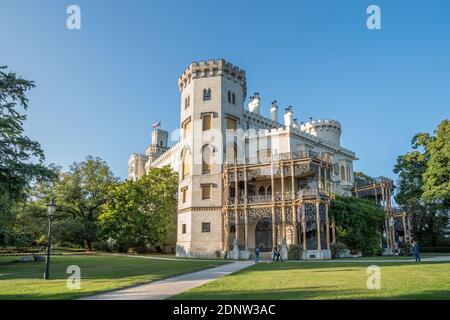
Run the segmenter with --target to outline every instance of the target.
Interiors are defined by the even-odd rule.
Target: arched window
[[[236,143],[235,143],[233,147],[233,158],[234,164],[237,164],[238,154],[238,149]]]
[[[268,186],[267,189],[267,195],[270,196],[272,195],[272,190],[271,186]]]
[[[211,100],[211,89],[207,88],[209,89],[204,89],[203,92],[203,100],[206,101]]]
[[[347,165],[347,180],[350,181],[351,181],[350,167],[351,166]]]
[[[209,174],[211,173],[212,163],[212,158],[213,148],[209,145],[204,145],[202,148],[202,173],[205,174]]]
[[[228,91],[228,103],[231,103],[231,91]]]
[[[182,158],[182,177],[183,179],[188,175],[190,174],[190,164],[191,156],[190,152],[188,148],[187,148],[183,151]]]
[[[346,180],[345,170],[344,166],[341,166],[341,180],[344,181]]]
[[[232,93],[232,104],[235,105],[235,93]]]
[[[264,186],[262,186],[259,188],[259,192],[258,190],[259,195],[265,195],[265,190]]]

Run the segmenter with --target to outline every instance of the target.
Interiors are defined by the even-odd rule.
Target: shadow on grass
[[[232,292],[204,291],[200,293],[193,292],[186,294],[181,294],[170,298],[170,300],[446,300],[450,299],[450,290],[428,290],[420,293],[404,294],[390,294],[384,295],[379,291],[374,291],[366,289],[356,290],[352,290],[340,289],[336,286],[320,286],[318,287],[306,287],[292,288],[284,290],[274,290],[270,292],[259,291],[233,290]]]

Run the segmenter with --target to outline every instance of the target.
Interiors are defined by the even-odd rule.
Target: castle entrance
[[[259,246],[261,251],[264,252],[270,252],[272,249],[272,225],[271,220],[267,218],[264,218],[260,220],[256,226],[255,231],[255,246],[257,247]]]

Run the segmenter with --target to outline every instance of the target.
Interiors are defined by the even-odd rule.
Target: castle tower
[[[159,128],[159,126],[155,128],[152,130],[151,143],[148,147],[146,151],[146,155],[150,161],[150,162],[157,158],[168,149],[168,132]]]
[[[337,121],[333,120],[314,120],[308,122],[304,124],[300,127],[301,130],[311,134],[318,137],[337,146],[340,146],[341,124]]]
[[[215,251],[221,250],[223,246],[223,225],[221,209],[222,205],[222,168],[225,161],[234,161],[238,156],[238,149],[235,144],[235,134],[237,129],[242,128],[243,124],[244,101],[246,96],[246,84],[245,71],[223,60],[224,59],[192,62],[180,77],[178,83],[181,102],[181,112],[180,163],[180,173],[177,232],[177,256],[183,256],[214,255]]]
[[[147,160],[146,156],[141,154],[133,153],[130,157],[128,161],[128,180],[132,180],[135,181],[141,178],[145,173],[145,164]]]

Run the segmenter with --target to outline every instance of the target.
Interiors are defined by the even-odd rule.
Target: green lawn
[[[72,299],[82,296],[152,281],[184,273],[196,271],[225,263],[221,261],[202,261],[198,260],[192,261],[171,261],[131,257],[100,255],[61,255],[52,257],[51,272],[51,280],[42,280],[44,266],[44,262],[34,262],[22,263],[12,262],[19,257],[7,256],[0,257],[0,300],[11,299]],[[66,274],[67,267],[71,265],[78,265],[81,269],[81,290],[69,290],[66,285],[66,281],[69,274]]]
[[[220,300],[231,299],[450,299],[450,262],[432,262],[424,263],[404,262],[380,263],[376,264],[381,268],[381,290],[368,290],[366,284],[368,276],[366,267],[375,263],[354,262],[337,263],[308,263],[286,262],[284,263],[261,263],[220,279],[176,296],[172,299],[216,299]]]
[[[352,258],[348,258],[336,259],[339,260],[346,260],[344,261],[353,260],[404,260],[415,260],[414,256],[372,256],[366,257],[368,256],[364,257]],[[422,253],[420,254],[421,258],[430,258],[440,256],[450,256],[450,253]]]

